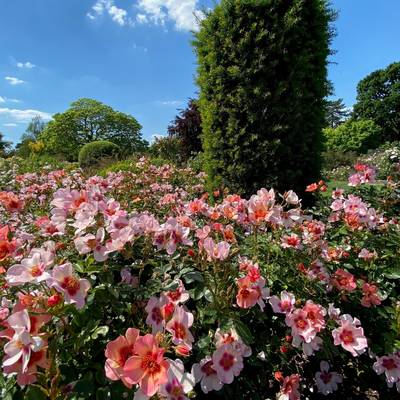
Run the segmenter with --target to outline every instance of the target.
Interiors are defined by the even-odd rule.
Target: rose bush
[[[383,188],[368,186],[374,179],[377,170],[367,165],[357,165],[351,177],[349,191],[335,190],[330,198],[320,194],[327,189],[322,182],[312,184],[306,189],[316,195],[317,203],[311,210],[302,210],[300,197],[291,190],[282,194],[262,188],[249,199],[244,199],[224,188],[214,194],[214,201],[203,191],[204,175],[166,165],[157,168],[142,158],[132,171],[110,172],[105,178],[98,176],[84,177],[80,171],[43,171],[31,173],[8,175],[0,193],[0,280],[2,297],[0,311],[3,374],[0,381],[3,399],[133,399],[160,398],[178,400],[189,398],[283,399],[314,398],[329,394],[334,398],[365,396],[376,390],[384,399],[397,398],[400,390],[400,339],[399,266],[400,240],[398,180],[394,174]]]

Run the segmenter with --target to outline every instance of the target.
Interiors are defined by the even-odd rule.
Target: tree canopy
[[[342,124],[346,119],[350,117],[351,112],[345,105],[342,98],[337,99],[339,100],[332,101],[328,101],[326,107],[326,123],[329,128],[336,128]]]
[[[341,125],[335,128],[327,128],[324,130],[324,134],[326,141],[327,150],[348,152],[353,151],[360,155],[366,153],[370,150],[379,147],[382,129],[371,120],[365,120],[355,121],[351,119],[347,120]]]
[[[142,127],[134,117],[114,110],[109,106],[95,100],[85,98],[72,103],[70,108],[64,113],[58,113],[53,116],[53,120],[48,123],[44,131],[39,138],[45,145],[45,151],[55,154],[61,154],[65,156],[67,160],[74,161],[78,159],[79,150],[86,144],[96,141],[106,140],[116,144],[128,154],[139,151],[148,146],[148,142],[142,139],[142,135],[140,131]]]
[[[192,155],[192,153],[197,153],[202,151],[202,144],[201,140],[202,130],[201,123],[202,121],[200,111],[195,99],[189,98],[187,109],[178,109],[179,113],[170,123],[168,126],[168,133],[170,137],[175,137],[181,140],[180,141],[182,146],[181,152],[182,158],[186,162]]]
[[[199,32],[195,33],[192,45],[198,60],[196,83],[200,89],[199,107],[201,112],[206,169],[210,181],[216,187],[223,183],[240,194],[251,195],[262,187],[273,186],[278,189],[294,189],[303,190],[309,182],[318,179],[322,160],[323,139],[322,130],[325,125],[325,98],[331,88],[327,76],[327,57],[331,52],[329,47],[333,33],[331,26],[335,13],[325,0],[223,0],[213,10],[205,11],[205,18],[201,20]]]
[[[12,142],[4,140],[4,135],[1,131],[0,133],[0,157],[4,157],[3,158],[7,157],[12,145]]]
[[[383,129],[382,136],[382,142],[387,141],[400,141],[400,62],[394,62],[385,69],[380,69],[373,72],[359,82],[357,86],[357,102],[354,106],[354,119],[360,119],[373,120],[375,124],[379,126]]]
[[[38,137],[45,131],[46,123],[42,119],[40,115],[36,115],[38,116],[33,117],[26,130],[22,135],[19,142],[15,146],[16,151],[16,155],[20,157],[25,158],[29,157],[32,152],[32,148],[30,144],[31,143],[35,144],[38,140]]]

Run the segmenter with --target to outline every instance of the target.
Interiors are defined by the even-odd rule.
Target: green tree
[[[53,120],[48,123],[44,131],[39,138],[44,144],[46,153],[59,154],[63,155],[70,161],[76,161],[80,150],[85,144],[97,141],[109,141],[119,146],[128,155],[136,151],[140,151],[148,146],[148,142],[142,139],[142,135],[140,131],[142,127],[133,116],[115,111],[110,107],[98,101],[90,99],[81,99],[71,104],[71,108],[61,114],[58,113],[53,116]]]
[[[362,154],[366,154],[370,150],[379,147],[382,129],[370,120],[362,120],[358,121],[348,120],[336,128],[327,128],[324,130],[324,134],[326,141],[327,150],[340,151],[346,152],[353,151],[359,155]]]
[[[325,125],[325,97],[331,89],[327,76],[327,58],[330,53],[329,47],[333,34],[331,23],[336,15],[325,0],[224,0],[211,11],[204,10],[205,17],[200,23],[200,31],[194,34],[192,45],[198,60],[196,83],[200,89],[199,106],[201,110],[206,169],[212,188],[224,184],[239,193],[250,195],[260,188],[272,186],[280,190],[294,189],[303,192],[306,185],[319,178],[322,163],[323,137],[322,130]]]
[[[182,153],[184,153],[182,142],[182,139],[176,136],[168,137],[159,136],[155,136],[154,140],[149,149],[150,154],[154,157],[163,159],[173,163],[177,165],[181,165],[182,161]]]
[[[339,100],[333,101],[328,101],[326,107],[326,122],[327,126],[334,129],[341,125],[346,119],[350,117],[351,112],[349,110],[345,105],[342,98],[337,99]]]
[[[192,157],[192,153],[197,153],[202,151],[202,145],[201,138],[202,132],[200,111],[195,99],[189,98],[188,107],[185,110],[179,109],[179,114],[172,120],[168,126],[168,133],[170,137],[175,137],[181,140],[182,147],[181,155],[183,161],[187,161]]]
[[[45,130],[46,124],[42,119],[41,115],[36,115],[38,116],[33,117],[26,130],[22,135],[19,142],[16,145],[16,155],[23,158],[27,158],[31,155],[32,151],[29,143],[36,143],[39,136],[43,134],[44,130]]]
[[[400,62],[394,62],[385,69],[380,69],[373,72],[358,83],[357,88],[357,102],[354,106],[353,115],[355,119],[371,119],[383,129],[382,136],[382,143],[386,141],[400,141]]]
[[[9,141],[5,141],[4,139],[4,135],[1,131],[0,134],[0,157],[4,158],[8,157],[11,147],[13,143]]]

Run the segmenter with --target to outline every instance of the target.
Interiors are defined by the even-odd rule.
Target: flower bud
[[[281,352],[285,354],[285,352],[286,354],[288,350],[286,346],[281,346],[280,349]]]
[[[282,383],[284,380],[284,379],[281,373],[280,372],[276,372],[274,375],[277,380]]]
[[[30,307],[34,305],[35,301],[33,296],[31,295],[24,295],[19,299],[21,303],[24,307]]]
[[[179,346],[175,347],[175,354],[178,356],[189,356],[190,351],[189,350],[186,346],[182,345],[177,345]]]
[[[195,254],[190,248],[188,251],[188,255],[193,259],[194,259],[196,255]]]
[[[62,303],[62,299],[61,296],[58,295],[54,295],[49,298],[48,298],[47,302],[47,306],[52,307],[54,307]]]
[[[131,313],[133,314],[137,314],[138,310],[137,306],[133,305],[131,308]]]

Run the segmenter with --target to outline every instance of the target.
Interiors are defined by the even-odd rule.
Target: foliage
[[[167,137],[159,136],[155,136],[150,148],[149,151],[152,156],[156,158],[161,158],[173,163],[180,166],[183,160],[182,154],[184,152],[182,139],[177,136]]]
[[[334,129],[332,128],[327,128],[324,130],[324,134],[327,150],[347,152],[353,151],[357,153],[358,155],[367,153],[367,151],[378,147],[381,141],[382,129],[371,121],[360,120],[360,121],[347,120],[341,125]]]
[[[381,143],[388,141],[400,141],[400,62],[394,62],[385,69],[380,69],[373,72],[359,82],[357,86],[357,102],[354,106],[353,115],[357,119],[371,120],[383,130]]]
[[[107,141],[95,141],[87,144],[83,146],[79,153],[78,162],[81,168],[86,168],[98,164],[101,158],[107,157],[117,159],[120,148],[115,144],[111,142]]]
[[[331,150],[323,153],[323,166],[324,170],[331,170],[343,166],[352,166],[358,163],[358,157],[356,152],[351,151],[346,153],[340,150],[336,151]]]
[[[197,154],[193,153],[192,152],[192,156],[188,161],[187,165],[195,171],[199,173],[200,172],[204,170],[204,152],[198,152]]]
[[[20,141],[16,145],[16,156],[23,158],[27,158],[31,155],[32,151],[32,144],[35,144],[37,142],[40,135],[43,134],[46,124],[39,115],[32,118],[24,134],[21,135]]]
[[[199,106],[202,118],[205,165],[211,187],[215,189],[224,185],[241,194],[251,195],[262,186],[268,187],[301,189],[308,182],[318,178],[321,166],[322,132],[325,122],[324,98],[329,90],[327,75],[327,59],[332,36],[331,23],[336,15],[324,0],[289,1],[269,0],[252,1],[224,0],[212,10],[205,10],[199,32],[195,33],[191,43],[197,58],[198,65],[196,83],[200,90]]]
[[[137,160],[135,161],[131,159],[127,159],[127,160],[120,161],[116,163],[111,166],[104,169],[99,175],[105,178],[107,177],[108,173],[112,173],[122,171],[129,171],[133,172],[137,171],[136,164]]]
[[[342,98],[337,99],[339,100],[331,101],[327,101],[325,115],[326,123],[328,127],[334,129],[341,125],[351,114],[349,110],[345,105]]]
[[[382,188],[359,186],[324,197],[322,183],[310,185],[307,189],[316,195],[318,202],[312,210],[303,210],[296,194],[290,191],[280,195],[272,190],[261,189],[248,200],[227,192],[220,193],[216,205],[210,205],[203,191],[204,175],[166,165],[158,168],[141,158],[135,165],[136,170],[86,178],[78,172],[42,171],[15,176],[1,195],[0,211],[1,259],[0,289],[2,293],[0,324],[6,324],[2,333],[4,352],[9,355],[13,346],[28,348],[9,362],[3,357],[2,366],[5,374],[0,377],[1,394],[5,398],[98,399],[149,398],[153,395],[173,399],[163,380],[147,386],[144,373],[157,373],[162,362],[171,370],[167,378],[172,386],[179,377],[187,380],[173,392],[201,399],[217,398],[234,400],[296,397],[319,399],[326,388],[316,377],[321,360],[328,360],[331,370],[340,373],[343,381],[331,395],[333,399],[351,399],[375,389],[383,399],[397,399],[396,380],[385,382],[390,373],[400,371],[400,322],[398,257],[400,253],[400,197],[398,176]],[[203,367],[203,372],[214,374],[214,384],[205,381],[198,362],[211,360],[208,366],[234,368],[231,375]],[[381,376],[378,367],[388,355],[394,360]],[[158,359],[138,359],[150,355],[142,352],[145,343],[152,343],[151,354]],[[28,362],[28,371],[24,373],[21,358]],[[5,171],[14,169],[13,165],[5,165]]]
[[[7,157],[11,148],[12,144],[12,142],[6,141],[4,139],[4,134],[0,132],[0,157]]]
[[[70,108],[64,113],[60,114],[58,113],[53,116],[53,120],[48,123],[44,131],[40,136],[40,140],[45,144],[45,151],[50,154],[62,154],[70,161],[74,161],[78,160],[79,151],[85,145],[94,141],[109,141],[115,144],[129,154],[147,148],[148,142],[142,139],[140,130],[142,127],[133,116],[115,111],[109,106],[105,105],[98,101],[90,99],[81,99],[71,104]]]
[[[44,148],[44,144],[41,142],[39,141],[35,143],[33,142],[29,142],[29,146],[33,154],[37,154],[42,152]]]
[[[183,161],[188,161],[192,154],[202,151],[202,147],[201,138],[202,134],[201,121],[201,116],[200,111],[195,99],[189,98],[188,106],[185,110],[179,109],[180,113],[172,120],[168,126],[168,133],[170,137],[175,137],[179,138],[182,146],[181,155]]]
[[[33,117],[27,128],[25,132],[25,134],[30,136],[34,138],[36,142],[41,134],[42,135],[45,129],[46,125],[46,124],[42,119],[41,115],[36,115],[38,116]]]

